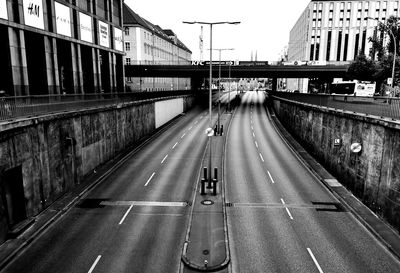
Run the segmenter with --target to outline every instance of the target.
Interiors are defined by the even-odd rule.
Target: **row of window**
[[[364,3],[364,9],[369,9],[369,6],[370,2],[368,1],[359,1],[357,4],[357,8],[358,10],[362,10]],[[387,1],[379,2],[381,1],[376,1],[375,4],[376,10],[378,10],[381,8],[384,10],[388,9],[387,8]],[[313,10],[315,13],[318,9],[318,11],[322,11],[323,7],[323,3],[314,3],[313,6]],[[352,2],[346,2],[348,3],[342,2],[340,4],[340,10],[344,10],[345,8],[345,4],[347,4],[347,10],[351,10]],[[334,4],[335,3],[331,2],[329,4],[329,9],[332,10],[334,9]],[[398,2],[394,2],[394,8],[397,9],[399,4]],[[380,5],[382,2],[382,8]]]

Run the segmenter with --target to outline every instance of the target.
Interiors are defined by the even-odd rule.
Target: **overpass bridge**
[[[323,66],[315,65],[304,65],[300,66],[296,65],[225,65],[221,65],[221,73],[222,77],[227,78],[229,74],[229,69],[232,78],[341,78],[346,77],[349,65],[327,65]],[[209,65],[125,65],[125,77],[185,77],[194,79],[197,78],[209,78]],[[218,62],[213,62],[212,68],[213,72],[213,77],[218,77],[219,73],[219,67]]]

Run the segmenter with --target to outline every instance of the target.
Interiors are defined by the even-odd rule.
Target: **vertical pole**
[[[221,112],[220,114],[221,102],[220,88],[221,74],[221,53],[222,49],[219,49],[219,74],[218,91],[218,134],[220,131],[220,118]]]
[[[229,78],[228,82],[229,86],[228,95],[228,109],[229,113],[231,111],[230,108],[230,100],[231,84],[231,63],[229,60],[229,73],[228,78]]]
[[[391,85],[392,89],[394,85],[394,79],[395,69],[396,55],[397,47],[396,43],[396,39],[392,31],[392,30],[389,29],[391,34],[392,34],[394,45],[393,63],[392,68],[392,81]]]
[[[212,24],[210,24],[210,66],[209,85],[209,128],[212,128]],[[209,138],[209,167],[208,169],[210,170],[208,174],[209,176],[208,178],[210,182],[211,181],[211,177],[212,155],[212,149],[211,144],[212,146],[211,135]]]

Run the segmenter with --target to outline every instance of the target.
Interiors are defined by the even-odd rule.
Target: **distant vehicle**
[[[339,95],[360,96],[371,97],[373,96],[375,92],[376,84],[374,83],[367,83],[347,82],[340,82],[336,83],[332,83],[330,87],[330,93],[332,94]]]

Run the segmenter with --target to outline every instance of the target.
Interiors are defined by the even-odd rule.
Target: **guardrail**
[[[370,115],[372,115],[400,120],[400,98],[384,97],[368,97],[346,96],[339,95],[319,94],[289,93],[291,92],[274,92],[270,95],[277,97],[299,102],[311,104],[319,106],[332,108],[359,113]]]
[[[0,97],[0,120],[4,120],[13,119],[19,117],[24,117],[35,116],[50,113],[76,110],[86,108],[99,107],[121,103],[127,102],[142,101],[158,98],[167,98],[193,94],[193,91],[182,90],[180,91],[175,90],[173,91],[143,92],[121,93],[82,94],[64,95],[48,95],[30,96],[8,97]]]

